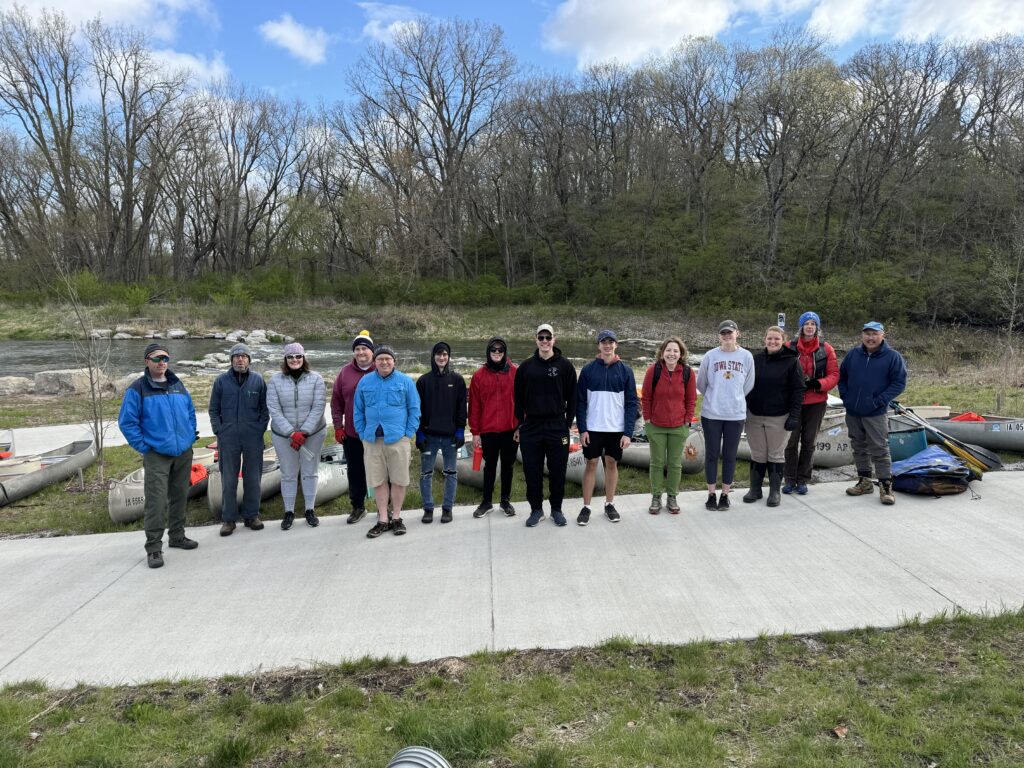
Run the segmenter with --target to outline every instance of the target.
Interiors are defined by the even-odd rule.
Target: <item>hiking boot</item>
[[[526,522],[526,527],[535,527],[544,517],[543,511],[538,509],[539,510],[533,510],[529,516]]]
[[[808,486],[802,483],[798,483],[796,487],[796,493],[799,495],[806,495],[808,492]]]
[[[320,522],[318,518],[315,514],[313,510],[305,510],[305,517],[307,524],[311,527],[317,527]]]
[[[716,494],[713,492],[709,492],[708,497],[705,504],[705,508],[709,511],[717,511],[718,505]]]
[[[169,541],[169,548],[177,548],[185,550],[190,550],[198,548],[198,542],[187,537],[183,536],[180,540]]]
[[[516,513],[514,508],[508,500],[502,500],[500,503],[500,507],[504,513],[508,517],[515,516]]]
[[[576,521],[578,526],[587,526],[590,520],[591,512],[590,507],[584,506],[579,513]]]
[[[440,522],[444,524],[452,522],[453,516],[452,509],[448,508],[443,508],[441,517]]]
[[[402,519],[398,518],[392,520],[391,529],[394,535],[398,536],[406,534],[407,530]]]
[[[158,568],[163,567],[164,563],[161,551],[147,553],[147,559],[148,567],[153,568]]]
[[[880,500],[883,505],[893,505],[895,502],[895,498],[891,479],[889,480],[879,480],[880,494]]]
[[[421,520],[422,524],[431,524],[433,520],[433,509],[424,509],[424,513]]]
[[[794,482],[787,482],[781,487],[781,493],[788,495],[793,493],[797,491],[798,485]]]
[[[390,530],[391,524],[385,521],[378,520],[372,528],[367,533],[367,538],[373,539]]]
[[[292,526],[294,522],[294,512],[286,512],[283,517],[281,523],[281,530],[289,530]]]
[[[482,503],[474,510],[473,515],[474,518],[481,518],[485,516],[494,506],[489,502]]]
[[[358,522],[365,516],[366,512],[365,508],[354,508],[347,518],[347,524],[353,524]]]
[[[656,515],[660,513],[661,507],[661,498],[660,493],[656,495],[652,495],[652,499],[649,508],[649,514]]]
[[[759,500],[763,497],[762,487],[766,472],[767,464],[762,462],[758,462],[750,461],[750,486],[748,491],[742,498],[743,502],[748,503],[752,503]]]
[[[236,527],[236,522],[224,522],[220,529],[220,536],[230,536],[234,531]]]
[[[856,484],[853,486],[846,489],[846,494],[851,496],[868,495],[872,494],[874,490],[874,486],[869,476],[860,476]]]
[[[605,515],[611,523],[616,523],[620,522],[621,516],[612,503],[606,503],[604,509]]]
[[[667,494],[666,502],[666,506],[670,514],[676,515],[680,513],[680,507],[677,501],[676,495],[672,494]]]
[[[717,507],[717,510],[722,511],[730,509],[730,500],[729,498],[730,494],[722,492],[719,496]]]
[[[552,510],[551,515],[552,520],[556,526],[563,527],[567,524],[566,518],[565,517],[561,510]]]
[[[252,518],[247,518],[243,520],[244,526],[254,531],[258,531],[264,529],[264,524],[258,515]]]

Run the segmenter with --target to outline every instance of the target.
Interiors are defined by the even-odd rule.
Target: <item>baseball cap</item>
[[[611,329],[605,329],[600,331],[597,335],[597,339],[598,343],[599,343],[607,339],[610,339],[617,342],[616,334]]]
[[[863,324],[862,330],[872,330],[882,332],[884,332],[884,325],[876,321],[871,321]]]
[[[545,331],[554,335],[554,331],[553,327],[549,324],[545,323],[538,326],[536,330],[536,334],[540,334],[540,333]]]
[[[720,324],[718,329],[720,333],[725,330],[738,331],[738,327],[735,321],[731,320],[723,320]]]

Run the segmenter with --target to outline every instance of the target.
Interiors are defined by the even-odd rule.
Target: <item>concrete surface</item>
[[[141,532],[0,542],[0,683],[39,678],[56,686],[218,675],[383,655],[421,660],[492,649],[588,646],[616,635],[669,643],[898,624],[905,619],[961,609],[973,612],[1015,609],[1024,604],[1024,516],[1020,512],[1024,473],[993,473],[974,485],[977,494],[935,499],[899,495],[895,507],[882,507],[877,496],[852,498],[843,494],[847,483],[816,485],[806,497],[787,496],[777,509],[736,502],[728,513],[703,510],[704,493],[681,494],[682,515],[648,515],[648,496],[627,496],[616,503],[624,520],[614,526],[597,511],[586,529],[573,524],[580,500],[565,502],[571,525],[559,530],[546,518],[536,529],[525,529],[525,505],[510,519],[499,514],[475,521],[468,506],[457,508],[453,524],[423,526],[416,513],[406,513],[408,536],[366,539],[372,519],[349,527],[341,517],[326,518],[316,530],[300,521],[287,533],[271,522],[261,533],[241,528],[223,540],[214,525],[189,530],[201,548],[187,552],[165,549],[165,568],[147,569]]]

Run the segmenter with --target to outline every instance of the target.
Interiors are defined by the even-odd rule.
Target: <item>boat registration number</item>
[[[828,451],[845,452],[850,450],[848,443],[842,442],[830,443],[832,442],[816,442],[815,447],[816,451]]]
[[[141,506],[144,506],[145,500],[145,496],[137,496],[135,497],[127,498],[124,503],[127,508],[133,508]]]

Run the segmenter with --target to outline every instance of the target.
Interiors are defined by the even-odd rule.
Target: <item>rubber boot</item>
[[[780,505],[781,499],[781,486],[783,481],[784,471],[784,463],[768,463],[769,490],[769,494],[767,502],[767,507],[776,507]]]
[[[750,487],[747,493],[743,497],[744,503],[752,503],[763,498],[762,486],[765,475],[766,469],[769,466],[765,463],[750,461]]]

